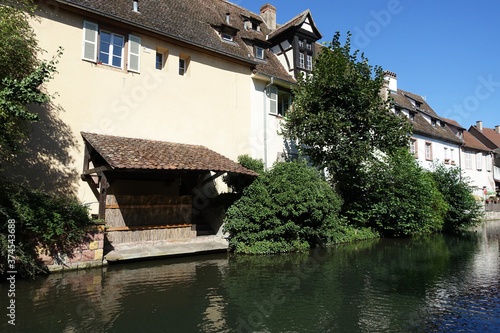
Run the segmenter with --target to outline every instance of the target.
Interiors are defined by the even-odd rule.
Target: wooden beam
[[[227,172],[217,172],[217,173],[210,177],[202,181],[198,182],[198,184],[194,187],[197,188],[201,188],[207,184],[213,181],[217,178],[221,176]]]
[[[112,169],[108,166],[101,166],[96,168],[88,169],[83,171],[83,175],[88,175],[105,171],[111,170]]]
[[[106,205],[106,209],[130,209],[151,208],[162,208],[181,207],[192,207],[192,204],[153,204],[139,205],[129,204],[127,205]]]
[[[187,227],[191,228],[193,224],[182,224],[180,225],[153,225],[135,226],[115,227],[113,227],[107,228],[107,231],[127,231],[146,230],[162,229],[173,228],[182,228]]]

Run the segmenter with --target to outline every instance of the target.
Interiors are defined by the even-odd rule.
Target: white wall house
[[[410,139],[410,149],[421,166],[427,169],[431,169],[433,164],[440,162],[450,166],[461,166],[460,149],[462,142],[462,130],[457,131],[457,134],[453,132],[449,125],[449,120],[439,117],[422,96],[398,89],[396,73],[386,71],[385,73],[387,96],[394,98],[394,112],[401,114],[406,116],[413,127],[413,133]]]

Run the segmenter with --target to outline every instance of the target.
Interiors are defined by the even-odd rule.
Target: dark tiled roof
[[[466,131],[464,131],[463,136],[464,134],[464,139],[465,147],[474,149],[486,151],[490,151],[490,149],[488,148],[477,139],[470,133]]]
[[[308,10],[306,10],[295,17],[286,23],[280,26],[269,35],[270,39],[277,35],[289,29],[289,28],[301,25],[306,20],[307,16],[311,12]]]
[[[136,170],[178,170],[201,171],[227,172],[254,176],[258,175],[251,170],[247,169],[225,157],[203,146],[174,143],[168,142],[106,135],[91,133],[81,132],[82,137],[96,150],[113,169]]]
[[[477,132],[481,133],[484,137],[494,144],[497,148],[500,148],[500,134],[495,131],[494,129],[488,128],[483,127],[482,131],[481,131],[474,125],[475,126],[470,126],[475,128]]]
[[[133,2],[129,0],[115,0],[111,1],[99,0],[56,0],[60,3],[68,5],[102,16],[117,20],[138,28],[147,30],[215,52],[246,61],[251,65],[257,65],[257,69],[265,74],[286,78],[290,76],[277,59],[268,60],[276,57],[270,52],[265,52],[268,64],[259,62],[253,55],[253,51],[247,47],[245,40],[256,41],[267,46],[266,36],[270,32],[260,16],[244,8],[223,0],[139,0],[139,13],[133,12]],[[213,28],[227,26],[237,31],[234,42],[224,42]],[[245,28],[244,23],[247,17],[260,24],[260,32]],[[230,21],[227,25],[226,18],[228,12],[230,16]]]
[[[441,119],[426,101],[423,97],[409,92],[398,89],[397,92],[392,92],[390,96],[394,98],[395,105],[404,109],[415,112],[414,120],[410,121],[413,126],[414,133],[457,144],[462,144],[462,140],[456,136],[448,126],[443,127],[438,125],[436,126],[431,125],[424,117],[424,115],[440,120]],[[420,103],[419,107],[411,103],[410,99]]]
[[[441,117],[441,119],[447,123],[456,127],[460,129],[461,129],[465,130],[466,129],[462,127],[458,122],[454,120]]]

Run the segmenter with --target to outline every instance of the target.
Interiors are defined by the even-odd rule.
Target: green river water
[[[0,332],[313,332],[500,332],[500,220],[486,223],[474,231],[455,236],[437,235],[408,239],[383,239],[343,245],[328,249],[317,249],[305,254],[250,257],[218,254],[130,263],[83,271],[54,274],[34,280],[16,280],[16,326],[9,325],[5,314],[0,325]],[[0,284],[0,299],[7,300],[8,285]],[[3,312],[7,305],[3,300]]]

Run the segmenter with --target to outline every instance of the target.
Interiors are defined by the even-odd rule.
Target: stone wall
[[[102,266],[105,262],[103,259],[104,240],[105,228],[104,224],[96,224],[88,228],[85,240],[81,245],[76,248],[71,256],[60,254],[54,257],[47,255],[45,250],[43,248],[39,249],[39,258],[44,266],[48,268],[51,271],[71,270]]]

